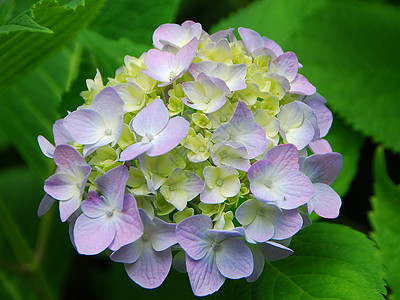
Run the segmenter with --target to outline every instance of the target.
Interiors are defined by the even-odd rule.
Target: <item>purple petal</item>
[[[162,51],[157,49],[152,49],[147,52],[145,59],[145,63],[147,70],[142,71],[144,74],[158,81],[163,82],[170,82],[177,74],[175,73],[176,69],[177,69],[178,61],[177,57],[173,53],[167,52]],[[170,73],[174,72],[173,74]]]
[[[92,153],[97,149],[101,147],[111,143],[111,142],[115,142],[115,140],[113,140],[113,137],[109,135],[106,135],[101,138],[97,142],[93,144],[85,145],[83,151],[83,156],[86,157]]]
[[[93,99],[90,108],[95,111],[96,111],[100,114],[107,125],[108,129],[113,129],[116,127],[122,127],[122,118],[124,103],[123,101],[117,92],[113,87],[106,87],[98,93]],[[116,139],[120,138],[118,136]]]
[[[76,211],[77,211],[81,204],[81,198],[79,194],[75,194],[72,198],[67,201],[60,201],[59,204],[59,208],[60,218],[62,222],[64,222]]]
[[[332,151],[332,149],[328,141],[324,139],[317,139],[317,140],[310,142],[308,146],[312,152],[316,154],[320,154],[331,153]]]
[[[332,112],[328,109],[324,103],[318,100],[312,99],[310,99],[304,103],[308,105],[313,109],[315,113],[317,118],[317,122],[320,132],[320,138],[326,136],[332,124],[333,119]]]
[[[152,39],[153,39],[153,46],[161,50],[163,48],[163,44],[160,41],[160,40],[168,42],[178,46],[179,39],[184,35],[184,31],[183,29],[180,25],[176,24],[162,24],[154,31]]]
[[[96,179],[95,184],[106,199],[108,203],[119,210],[122,210],[124,198],[126,183],[129,177],[129,173],[127,167],[123,165],[111,169],[103,175]]]
[[[251,53],[256,49],[264,47],[264,42],[260,34],[255,31],[251,29],[240,27],[238,29],[239,34],[243,41],[247,50]]]
[[[57,166],[58,166],[63,170],[72,170],[77,165],[86,166],[87,164],[85,159],[80,154],[76,149],[71,146],[67,145],[58,145],[54,151],[54,160]]]
[[[279,145],[272,148],[264,155],[263,160],[269,161],[276,172],[279,172],[289,170],[299,170],[299,162],[298,164],[299,157],[299,153],[297,149],[294,145],[290,144],[282,144],[284,145]]]
[[[316,88],[307,80],[307,78],[300,74],[297,74],[296,78],[291,82],[290,83],[290,91],[291,93],[307,95],[311,95],[315,93],[316,92]]]
[[[178,50],[177,54],[178,64],[178,71],[182,74],[188,70],[196,54],[198,48],[198,44],[199,42],[197,38],[193,38],[188,44]]]
[[[256,216],[252,222],[248,225],[244,227],[245,229],[246,235],[250,236],[254,241],[259,242],[264,242],[270,239],[274,236],[274,226],[269,219],[268,219],[261,215],[256,215]]]
[[[277,56],[279,56],[283,54],[283,51],[281,47],[274,41],[266,37],[262,37],[264,43],[264,47],[271,49],[275,54]]]
[[[301,167],[301,171],[307,175],[313,183],[324,183],[330,185],[335,181],[341,170],[343,165],[343,161],[342,156],[338,153],[328,153],[324,154],[316,154],[312,155],[305,160]]]
[[[298,70],[298,60],[296,55],[292,52],[287,52],[277,57],[273,62],[276,68],[276,73],[283,76],[288,79],[289,82],[292,82],[295,78],[297,74]]]
[[[103,197],[99,197],[96,191],[90,191],[88,194],[87,198],[82,202],[81,207],[83,213],[88,217],[92,218],[96,218],[101,216],[104,215],[107,209],[107,204],[104,199]]]
[[[270,261],[274,261],[278,260],[283,259],[293,254],[293,250],[273,241],[268,241],[268,242],[261,244],[259,244],[262,252],[266,260]]]
[[[53,131],[55,144],[56,146],[64,144],[67,144],[73,141],[73,138],[67,129],[65,128],[64,123],[64,119],[58,119],[53,125]]]
[[[68,174],[64,173],[56,173],[48,178],[45,182],[44,189],[46,193],[57,200],[67,200],[71,198],[81,190],[77,187],[77,183],[76,179],[72,176]]]
[[[42,217],[51,207],[54,204],[55,200],[55,199],[50,196],[47,193],[42,199],[39,205],[37,215],[38,213],[38,217]]]
[[[212,228],[212,221],[208,216],[204,215],[196,215],[185,219],[178,224],[176,228],[176,232],[177,240],[180,245],[191,258],[198,260],[203,258],[210,247],[209,239],[206,234],[207,231]]]
[[[136,262],[139,258],[143,250],[143,243],[142,239],[138,239],[138,240],[122,247],[118,250],[112,253],[110,257],[113,261],[121,263],[126,263],[130,264]]]
[[[141,136],[149,136],[153,137],[162,131],[167,124],[169,119],[169,115],[168,110],[161,99],[157,98],[150,104],[142,109],[134,118],[131,123],[131,129]]]
[[[277,209],[275,210],[270,210],[270,213],[267,214],[268,219],[273,223],[274,227],[274,234],[272,238],[276,240],[282,240],[291,237],[295,234],[301,229],[303,224],[303,220],[301,216],[298,211],[294,209],[292,210],[281,210]]]
[[[74,239],[77,250],[81,254],[90,255],[94,255],[99,253],[106,249],[111,243],[115,236],[115,228],[111,222],[107,220],[107,216],[102,217],[93,219],[89,218],[82,214],[77,218],[74,228]]]
[[[37,138],[38,143],[40,148],[42,152],[46,157],[53,158],[55,148],[47,139],[40,135]]]
[[[152,145],[151,143],[145,144],[139,142],[129,146],[124,150],[121,152],[119,161],[127,161],[135,159],[135,158],[149,150],[151,147],[152,149]]]
[[[247,282],[253,282],[257,280],[262,273],[265,263],[265,258],[258,245],[249,244],[248,246],[251,251],[253,257],[254,267],[252,274],[248,277],[246,279]]]
[[[196,261],[191,258],[187,255],[186,258],[186,267],[193,292],[196,296],[205,296],[213,293],[217,291],[222,286],[225,281],[225,277],[218,271],[217,265],[214,258],[213,252],[211,250],[206,253],[202,259]]]
[[[85,145],[90,144],[94,144],[106,135],[105,130],[107,129],[107,125],[100,114],[94,110],[86,109],[80,109],[69,114],[64,120],[64,124],[68,131],[69,131],[76,142]]]
[[[130,278],[136,283],[144,288],[152,289],[160,286],[167,276],[172,264],[172,257],[171,250],[169,249],[159,252],[154,251],[150,243],[143,243],[143,250],[139,259],[135,262],[131,264],[125,264],[125,269]]]
[[[224,38],[230,37],[230,40],[232,43],[234,35],[233,34],[234,28],[228,28],[230,29],[222,30],[221,30],[211,35],[210,34],[210,38],[213,42],[217,42],[220,40]]]
[[[237,279],[250,276],[253,271],[253,258],[250,250],[245,243],[245,242],[237,238],[230,238],[223,241],[218,247],[215,255],[215,259],[218,269],[221,273],[224,276],[231,279]]]
[[[154,217],[153,222],[154,222],[156,226],[156,230],[155,231],[151,233],[151,242],[154,249],[154,250],[158,251],[162,251],[168,248],[177,243],[176,230],[176,224],[168,223],[165,222],[160,219]]]
[[[115,237],[109,247],[112,250],[117,250],[122,246],[135,241],[141,237],[143,233],[143,225],[141,221],[137,207],[136,201],[131,194],[126,194],[124,200],[123,206],[123,210],[115,218],[114,223],[116,227],[116,232]]]
[[[314,210],[320,217],[332,219],[335,218],[339,215],[339,210],[341,206],[341,198],[331,187],[326,184],[322,183],[315,183],[314,186],[315,190],[315,194],[312,200],[311,200],[314,206]]]
[[[275,204],[279,207],[283,209],[293,209],[298,207],[308,202],[312,197],[314,193],[314,189],[312,184],[308,178],[302,173],[298,171],[288,171],[283,174],[277,177],[274,183],[275,187],[273,188],[282,195],[276,200]]]
[[[166,153],[175,148],[187,135],[189,131],[189,126],[190,126],[189,122],[182,117],[175,117],[170,119],[168,123],[164,129],[160,133],[156,135],[151,143],[153,147],[145,153],[149,156],[158,156]]]

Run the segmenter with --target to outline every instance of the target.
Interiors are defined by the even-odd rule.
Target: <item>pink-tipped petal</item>
[[[256,49],[264,47],[264,42],[260,34],[255,31],[251,29],[240,27],[238,29],[239,34],[243,41],[247,50],[251,53]]]
[[[128,146],[125,150],[124,150],[121,152],[119,161],[127,161],[132,160],[136,158],[147,151],[151,148],[152,148],[152,144],[148,143],[149,144],[144,144],[140,142]]]

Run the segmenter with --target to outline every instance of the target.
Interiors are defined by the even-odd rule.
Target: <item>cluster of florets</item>
[[[308,215],[314,212],[325,219],[338,217],[341,199],[331,187],[342,166],[341,154],[333,153],[325,137],[332,123],[332,115],[313,85],[297,72],[302,66],[293,52],[284,52],[278,44],[250,29],[239,28],[240,41],[234,36],[232,28],[208,35],[198,23],[187,21],[182,24],[163,24],[153,34],[154,48],[138,58],[126,56],[123,65],[104,86],[99,70],[94,80],[87,80],[88,90],[81,93],[86,103],[53,125],[55,147],[41,135],[38,140],[43,153],[55,161],[57,171],[45,181],[44,189],[46,194],[39,208],[39,215],[43,215],[54,202],[59,201],[60,220],[69,222],[72,242],[79,253],[93,256],[107,249],[112,261],[124,263],[129,277],[143,288],[156,288],[164,281],[172,265],[179,271],[187,272],[194,294],[201,297],[216,292],[227,279],[245,278],[254,282],[261,274],[266,260],[282,259],[292,254],[289,244],[291,237],[310,222]]]

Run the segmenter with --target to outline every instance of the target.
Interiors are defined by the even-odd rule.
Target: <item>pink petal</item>
[[[295,78],[297,74],[298,70],[298,60],[296,55],[292,52],[287,52],[277,57],[273,62],[276,68],[276,73],[283,76],[288,79],[289,82],[292,82]]]
[[[182,117],[177,117],[171,118],[165,128],[158,134],[156,135],[151,143],[153,147],[145,153],[149,156],[158,156],[166,153],[178,146],[181,141],[186,137],[189,131],[189,126],[190,126],[189,122]]]
[[[169,117],[168,109],[165,107],[164,103],[161,99],[157,98],[150,104],[142,109],[135,117],[131,122],[130,126],[132,130],[138,134],[143,137],[147,135],[153,137],[162,131],[168,123]]]
[[[153,46],[161,50],[163,48],[163,44],[160,41],[160,40],[168,42],[173,44],[177,46],[179,46],[179,41],[183,34],[184,36],[184,31],[182,27],[180,25],[176,24],[162,24],[154,31],[152,39],[153,39]]]
[[[260,34],[255,31],[251,29],[240,27],[238,29],[239,34],[243,41],[247,50],[251,53],[256,49],[264,47],[264,42]]]
[[[324,139],[320,139],[310,142],[308,146],[312,152],[316,154],[320,154],[331,153],[332,151],[332,149],[328,141]]]
[[[290,91],[291,93],[307,95],[311,95],[315,93],[316,92],[316,88],[307,80],[307,78],[300,74],[297,74],[296,78],[291,82],[290,83]]]
[[[323,183],[315,183],[314,186],[315,190],[315,194],[312,200],[314,206],[314,210],[320,217],[332,219],[335,218],[339,215],[339,211],[341,206],[341,199],[339,195],[329,186]]]
[[[143,73],[152,78],[158,81],[163,82],[170,82],[172,78],[179,74],[175,74],[178,64],[178,58],[173,53],[167,52],[162,51],[157,49],[152,49],[147,52],[145,59],[145,63],[147,70],[144,70]],[[173,71],[175,75],[171,76]]]

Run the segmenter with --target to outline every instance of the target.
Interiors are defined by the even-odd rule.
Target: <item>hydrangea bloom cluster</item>
[[[187,21],[182,24],[163,24],[153,34],[154,48],[137,58],[126,55],[123,65],[104,86],[99,70],[93,80],[87,80],[88,90],[81,93],[86,103],[53,125],[55,146],[42,136],[37,139],[43,153],[54,160],[57,170],[44,183],[46,195],[39,206],[39,216],[44,214],[58,200],[61,220],[69,223],[72,243],[80,254],[95,255],[107,249],[111,260],[124,264],[130,278],[144,288],[155,288],[162,284],[172,265],[179,271],[187,272],[194,295],[203,296],[216,292],[227,279],[245,278],[250,282],[255,281],[262,273],[265,261],[282,259],[294,253],[289,247],[291,237],[311,222],[308,215],[314,212],[325,219],[338,217],[341,199],[331,186],[342,168],[342,155],[333,152],[327,141],[323,139],[332,124],[332,114],[325,105],[326,101],[306,78],[297,72],[303,67],[294,52],[284,52],[277,43],[248,28],[238,28],[240,39],[235,36],[232,28],[208,35],[197,22]]]

